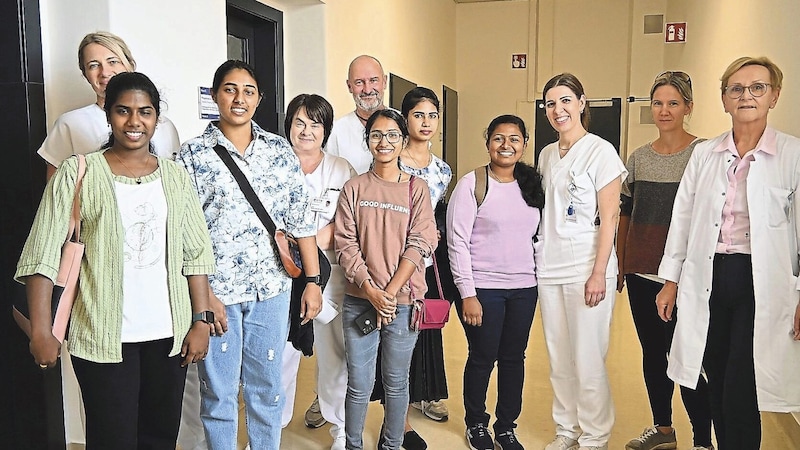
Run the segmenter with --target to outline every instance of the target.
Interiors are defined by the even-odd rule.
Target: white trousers
[[[200,404],[201,400],[199,376],[198,371],[197,364],[191,364],[187,366],[187,372],[182,407],[181,420],[178,437],[177,441],[182,450],[206,450],[207,446],[202,423],[200,419]]]
[[[552,416],[556,424],[556,433],[579,441],[580,446],[601,446],[607,444],[615,420],[613,403],[605,363],[609,342],[611,319],[615,301],[616,278],[607,278],[606,283],[606,298],[593,308],[586,306],[584,300],[584,283],[549,285],[538,284],[539,302],[542,317],[545,340],[549,356],[551,371],[550,377],[554,393]]]
[[[67,348],[69,341],[65,341],[61,348],[61,364],[63,407],[65,431],[65,437],[67,445],[72,444],[85,444],[85,414],[81,391],[71,363],[71,358]]]
[[[345,413],[344,408],[347,385],[347,369],[345,353],[342,317],[339,313],[333,320],[326,324],[314,321],[314,348],[317,361],[317,394],[322,415],[331,424],[330,433],[334,438],[344,434]],[[302,354],[288,342],[283,355],[282,384],[286,401],[282,415],[282,427],[287,426],[293,415],[298,367]],[[341,312],[344,295],[345,280],[343,271],[340,266],[333,264],[330,280],[323,293],[323,300],[334,304],[337,310]]]

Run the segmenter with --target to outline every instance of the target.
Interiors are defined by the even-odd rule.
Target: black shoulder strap
[[[274,238],[276,230],[276,226],[247,179],[241,171],[226,148],[219,144],[214,147],[215,151],[228,168],[232,174],[244,195],[267,230],[271,238],[270,240],[275,247]]]
[[[489,166],[488,165],[474,169],[475,179],[475,186],[474,193],[476,200],[477,207],[479,208],[482,204],[488,192],[488,174]]]

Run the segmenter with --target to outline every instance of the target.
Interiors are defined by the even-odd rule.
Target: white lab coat
[[[759,409],[763,411],[787,412],[800,410],[800,342],[793,340],[791,332],[794,314],[800,298],[798,279],[798,243],[800,239],[800,182],[800,139],[776,131],[768,127],[764,135],[775,133],[777,155],[757,152],[750,166],[747,184],[747,198],[749,210],[755,304],[754,343],[755,374]],[[716,138],[697,145],[684,174],[677,194],[663,258],[659,268],[659,277],[678,282],[677,305],[681,311],[669,357],[668,376],[679,384],[695,389],[700,374],[709,324],[709,301],[712,283],[713,263],[727,187],[727,170],[734,159],[730,152],[712,152],[729,135],[730,131]]]

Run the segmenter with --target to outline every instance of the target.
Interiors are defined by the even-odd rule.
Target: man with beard
[[[372,160],[372,156],[367,146],[364,135],[366,120],[376,111],[385,108],[383,101],[383,95],[387,82],[387,78],[380,63],[376,58],[366,55],[357,56],[350,64],[347,82],[348,90],[352,94],[356,107],[354,111],[336,120],[331,134],[325,148],[326,152],[346,159],[360,175],[369,170]]]

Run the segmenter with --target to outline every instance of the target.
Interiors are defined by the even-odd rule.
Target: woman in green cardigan
[[[86,412],[87,448],[135,449],[139,448],[174,449],[178,430],[186,366],[205,358],[211,329],[208,320],[208,275],[215,270],[213,253],[201,209],[186,172],[171,161],[154,156],[148,149],[160,114],[160,98],[157,89],[145,75],[133,72],[115,75],[107,85],[105,109],[112,132],[104,150],[86,156],[86,170],[80,193],[82,231],[86,249],[81,264],[78,294],[71,315],[68,339],[72,361],[82,392]],[[50,299],[71,211],[77,173],[77,157],[64,162],[47,186],[15,274],[17,280],[26,284],[32,331],[30,349],[36,363],[45,369],[55,366],[61,346],[52,334]]]

